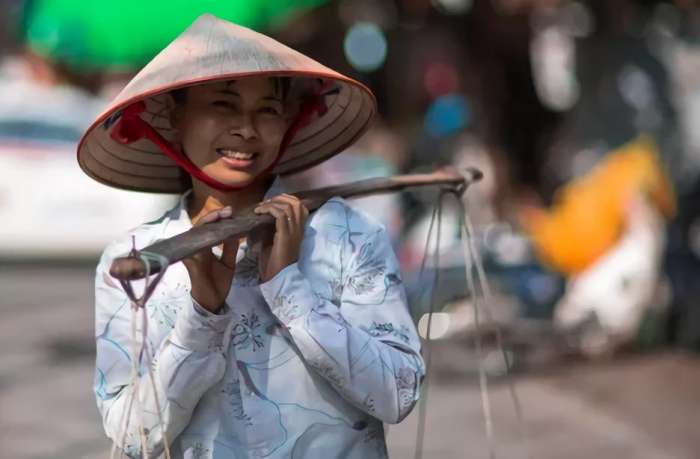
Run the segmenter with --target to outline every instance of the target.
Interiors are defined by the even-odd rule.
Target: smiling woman
[[[282,140],[291,120],[286,110],[283,85],[278,83],[279,78],[261,77],[251,77],[225,82],[220,82],[179,90],[173,98],[176,104],[171,111],[171,124],[177,130],[176,142],[191,161],[206,174],[217,181],[232,187],[248,186],[258,179],[254,186],[262,188],[269,186],[267,177],[261,176],[278,157]],[[193,184],[195,191],[205,184],[196,179]]]
[[[87,132],[79,145],[78,160],[84,171],[104,184],[143,191],[183,193],[178,205],[158,220],[140,226],[106,248],[96,275],[96,325],[97,351],[95,393],[107,435],[131,457],[224,458],[236,457],[307,458],[386,458],[383,422],[400,422],[416,403],[424,370],[419,339],[408,312],[399,266],[384,228],[372,219],[349,208],[342,199],[332,198],[311,216],[298,198],[285,194],[273,196],[270,187],[278,175],[307,168],[343,150],[364,132],[375,111],[374,97],[364,86],[262,35],[205,14],[142,70]],[[198,226],[229,218],[253,206],[256,213],[274,216],[275,228],[273,236],[252,235],[250,240],[229,239],[214,249],[207,248],[169,267],[143,308],[132,304],[109,270],[114,258]],[[379,323],[382,330],[397,330],[401,333],[375,333]],[[137,322],[143,335],[135,336]]]

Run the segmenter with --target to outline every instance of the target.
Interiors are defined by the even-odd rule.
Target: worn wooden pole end
[[[115,278],[123,281],[140,279],[146,276],[146,268],[143,263],[139,258],[131,257],[122,257],[114,259],[109,271],[111,276]]]

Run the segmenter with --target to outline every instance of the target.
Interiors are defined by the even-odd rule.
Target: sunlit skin
[[[291,121],[283,96],[271,78],[255,77],[192,87],[185,91],[183,100],[174,101],[171,122],[177,133],[177,144],[194,164],[210,177],[225,185],[244,188],[234,191],[219,191],[192,177],[193,191],[187,208],[193,225],[197,226],[234,216],[243,209],[261,201],[271,181],[271,176],[265,171],[275,161],[283,138]],[[256,208],[257,213],[272,215],[276,221],[275,233],[271,243],[266,244],[259,261],[261,282],[265,282],[298,259],[304,224],[308,211],[297,198],[284,194],[263,203]],[[207,248],[184,261],[192,282],[192,296],[200,305],[213,312],[217,312],[225,301],[234,273],[239,240],[226,240],[222,246],[223,254],[219,260]]]

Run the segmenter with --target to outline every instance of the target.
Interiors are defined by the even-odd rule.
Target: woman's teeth
[[[241,152],[228,149],[217,149],[217,152],[221,155],[229,158],[243,160],[249,160],[253,158],[256,154],[252,153]]]

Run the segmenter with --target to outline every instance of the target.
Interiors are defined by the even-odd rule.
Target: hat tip
[[[198,16],[192,24],[196,24],[202,22],[212,22],[218,21],[222,20],[213,14],[208,12],[205,12]]]

